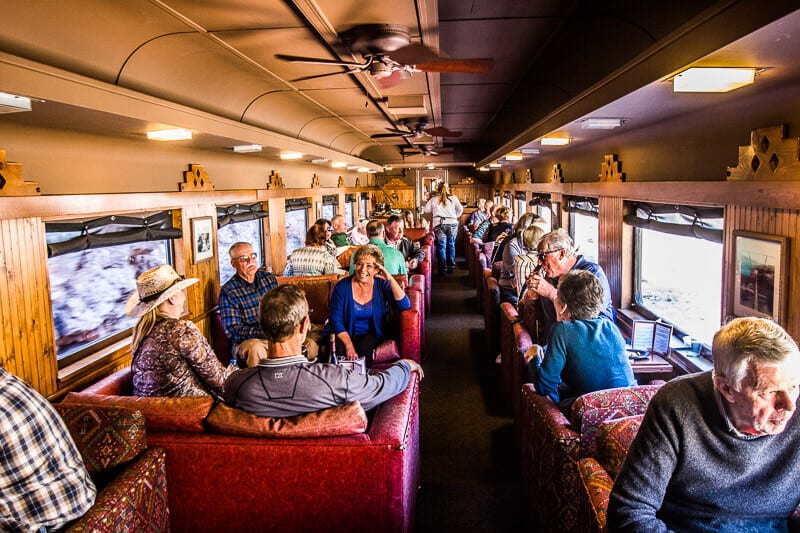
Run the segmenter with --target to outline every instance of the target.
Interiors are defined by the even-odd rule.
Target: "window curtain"
[[[312,207],[311,204],[307,198],[302,198],[298,199],[287,199],[285,202],[285,209],[287,212],[290,211],[304,210]]]
[[[551,202],[549,194],[534,194],[528,204],[533,207],[538,206],[549,206]]]
[[[625,215],[624,222],[634,227],[681,236],[687,236],[719,243],[723,243],[723,225],[724,209],[717,207],[699,207],[683,205],[632,203],[633,214]]]
[[[526,193],[524,192],[516,192],[515,195],[515,199],[521,201],[525,201],[526,199]]]
[[[338,195],[324,195],[322,198],[322,204],[325,205],[338,205]]]
[[[348,202],[355,202],[356,200],[356,195],[352,193],[345,195],[345,201]]]
[[[599,205],[598,200],[594,198],[569,197],[565,203],[564,210],[570,213],[575,213],[595,218],[599,218]]]
[[[268,212],[263,210],[263,203],[259,202],[250,205],[236,204],[228,206],[217,206],[217,217],[218,229],[230,224],[268,217]]]
[[[57,222],[49,222],[45,223],[48,252],[48,258],[84,250],[145,241],[153,241],[182,238],[182,229],[172,227],[172,211],[164,211],[141,217],[126,215],[110,215],[88,220]]]

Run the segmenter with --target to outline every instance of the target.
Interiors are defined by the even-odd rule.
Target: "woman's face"
[[[375,275],[377,271],[377,261],[373,256],[366,254],[358,258],[355,264],[355,275],[358,282],[365,282],[371,280]]]

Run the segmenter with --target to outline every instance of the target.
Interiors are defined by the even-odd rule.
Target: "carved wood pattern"
[[[738,180],[766,181],[783,180],[797,180],[800,176],[800,139],[796,138],[786,139],[787,129],[786,125],[781,125],[756,129],[751,132],[750,145],[739,147],[739,161],[737,167],[727,167],[727,180]]]
[[[0,150],[0,196],[36,196],[41,194],[39,183],[35,181],[25,181],[23,174],[23,165],[19,163],[7,163],[6,150]]]
[[[357,187],[361,187],[360,182],[360,181],[359,177],[356,177],[355,183],[354,187],[359,188]]]
[[[551,183],[564,183],[564,178],[562,173],[561,164],[554,164],[552,170],[551,179]]]
[[[189,164],[189,170],[183,172],[183,182],[179,184],[181,192],[214,191],[214,185],[202,165]]]
[[[339,176],[338,178],[337,187],[340,188],[344,187],[344,180],[342,176]]]
[[[313,173],[311,181],[311,186],[309,186],[313,189],[317,189],[320,188],[320,179],[318,175]]]
[[[285,187],[283,180],[279,173],[274,170],[272,170],[268,178],[267,187],[268,190],[284,189]]]
[[[625,174],[621,171],[622,163],[618,160],[618,156],[615,154],[604,155],[604,160],[601,166],[601,172],[599,175],[599,182],[625,182]]]

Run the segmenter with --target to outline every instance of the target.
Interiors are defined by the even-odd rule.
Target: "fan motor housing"
[[[409,29],[402,25],[392,24],[367,24],[353,27],[340,35],[341,40],[354,51],[364,56],[388,53],[410,44]]]

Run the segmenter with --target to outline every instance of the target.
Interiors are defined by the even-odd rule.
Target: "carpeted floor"
[[[487,354],[483,317],[478,308],[475,289],[471,287],[467,271],[461,263],[452,276],[433,278],[431,313],[426,320],[426,346],[423,363],[425,375],[421,388],[420,412],[421,452],[421,487],[418,498],[416,528],[423,532],[499,532],[520,530],[519,452],[514,441],[512,419],[509,410],[500,405],[498,368],[494,363],[495,354]]]

